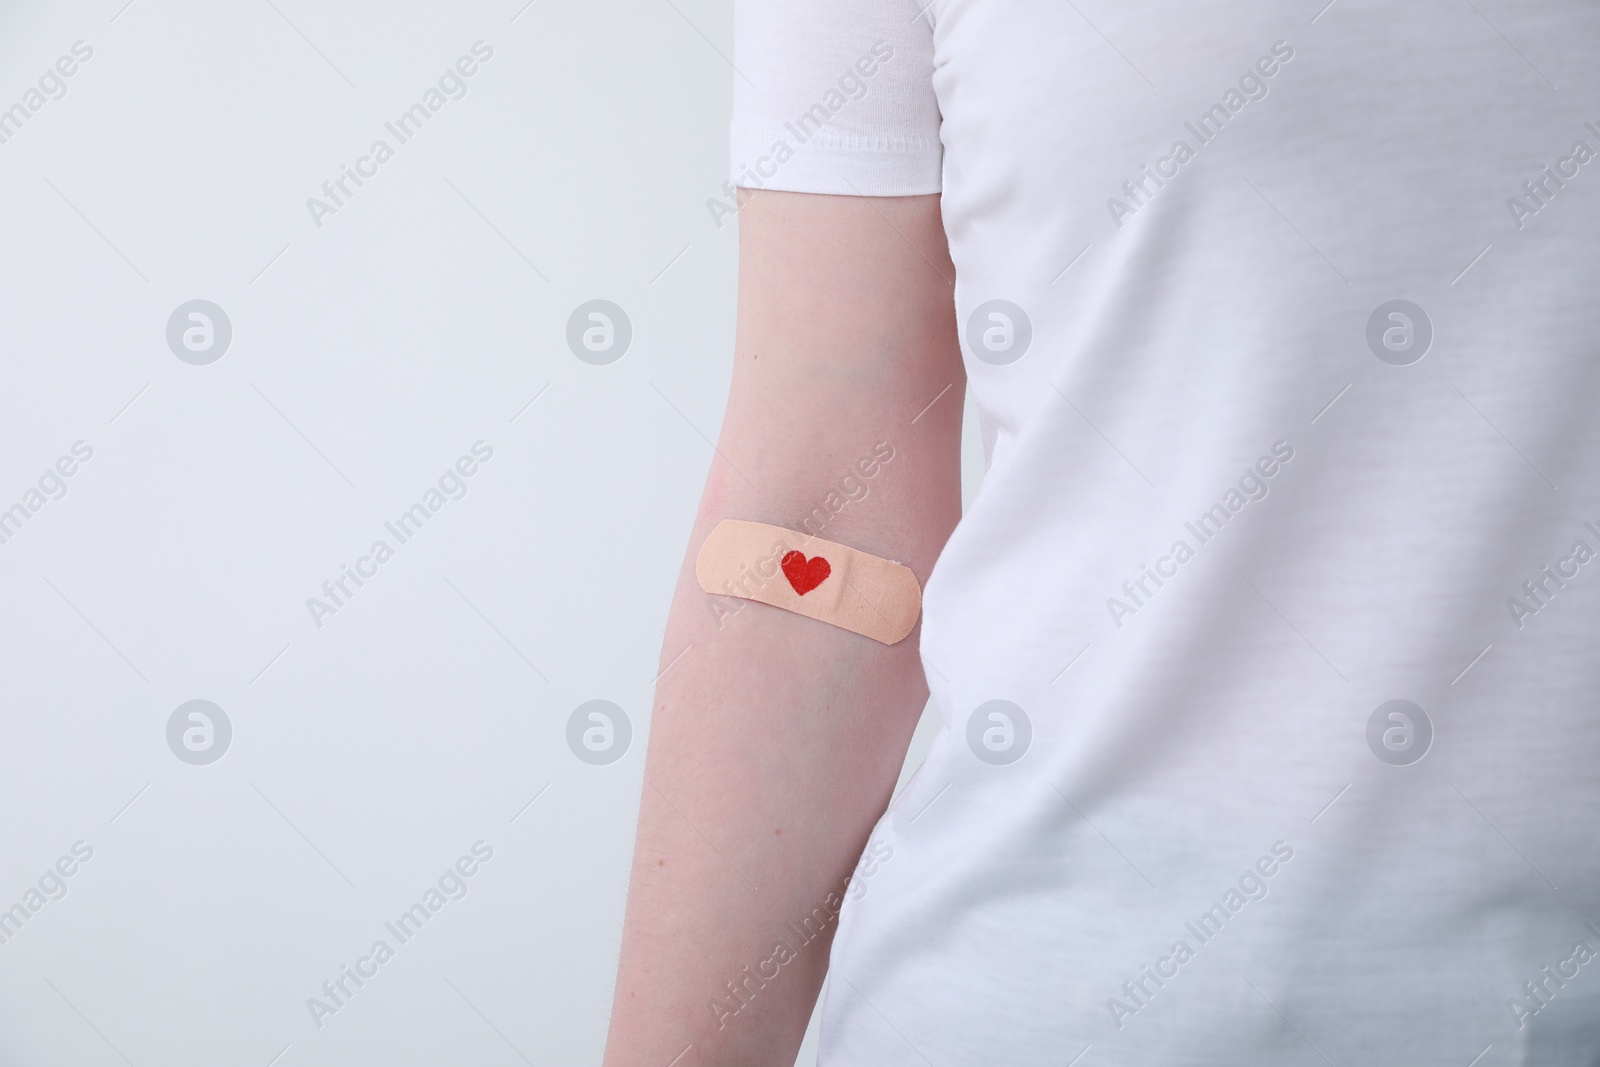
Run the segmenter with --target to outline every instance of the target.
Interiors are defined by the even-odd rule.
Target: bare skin
[[[707,596],[694,580],[693,561],[710,529],[727,517],[793,527],[851,472],[869,491],[828,518],[820,536],[908,565],[923,582],[960,515],[959,452],[964,374],[959,360],[948,252],[936,197],[867,198],[757,191],[740,212],[740,263],[736,361],[724,424],[669,616],[654,711],[605,1067],[792,1066],[825,974],[834,921],[813,938],[796,936],[834,912],[873,826],[885,808],[928,691],[918,653],[920,628],[894,647],[759,603]],[[870,479],[854,468],[881,441],[894,452]],[[792,959],[774,951],[780,940],[794,949]]]

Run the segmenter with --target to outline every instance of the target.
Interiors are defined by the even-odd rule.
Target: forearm
[[[792,1062],[823,975],[844,882],[887,800],[925,692],[914,650],[904,644],[891,649],[854,634],[749,602],[718,628],[692,575],[685,575],[668,630],[667,649],[689,649],[658,684],[613,1022],[615,1039],[607,1063],[665,1065],[690,1043],[697,1047],[691,1063],[748,1065]]]
[[[792,1064],[821,981],[846,880],[887,801],[927,692],[917,651],[920,629],[894,647],[756,602],[709,596],[698,587],[691,563],[705,537],[721,518],[743,518],[794,527],[852,471],[862,493],[837,512],[827,507],[824,537],[908,565],[923,581],[958,516],[959,373],[938,287],[890,312],[869,291],[897,271],[934,272],[900,236],[881,248],[893,262],[849,262],[836,250],[805,247],[815,236],[783,235],[782,205],[747,222],[769,238],[761,244],[810,258],[800,278],[747,252],[741,275],[740,333],[733,396],[669,619],[652,723],[634,866],[606,1064],[663,1067],[691,1045],[681,1064]],[[907,363],[884,355],[892,349],[944,346],[943,358]],[[806,307],[807,294],[840,300],[831,316]],[[947,385],[946,408],[911,421]],[[812,381],[818,364],[837,364],[827,379]],[[864,459],[878,471],[865,479],[857,462]],[[860,225],[888,223],[863,214]],[[915,233],[916,218],[896,220]]]

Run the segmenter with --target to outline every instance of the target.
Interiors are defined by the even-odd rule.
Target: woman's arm
[[[610,1067],[665,1067],[690,1048],[676,1065],[792,1065],[823,978],[835,923],[809,942],[796,934],[833,912],[870,831],[887,803],[927,693],[918,654],[920,628],[894,647],[762,604],[705,595],[693,575],[693,561],[709,531],[725,517],[793,527],[819,506],[827,519],[820,536],[908,565],[923,582],[960,514],[959,453],[964,376],[957,343],[949,259],[936,197],[867,198],[756,191],[739,213],[741,251],[735,370],[721,436],[669,617],[652,722],[631,885],[605,1063]],[[856,466],[864,457],[878,464],[870,478]]]

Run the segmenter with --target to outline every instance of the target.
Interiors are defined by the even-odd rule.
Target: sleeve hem
[[[898,150],[888,138],[856,138],[833,144],[808,144],[803,152],[781,164],[764,155],[752,163],[737,164],[732,183],[737,187],[844,195],[881,196],[906,196],[939,193],[942,188],[942,153],[939,147],[916,146]]]

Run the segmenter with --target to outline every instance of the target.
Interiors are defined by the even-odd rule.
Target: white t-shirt
[[[909,0],[789,0],[738,5],[732,166],[737,185],[874,196],[941,192],[967,373],[983,420],[988,475],[927,582],[922,648],[943,726],[924,765],[884,818],[840,923],[823,1017],[822,1063],[845,1065],[1568,1065],[1600,1063],[1600,244],[1600,6],[1589,0],[1439,2],[1174,0]]]

